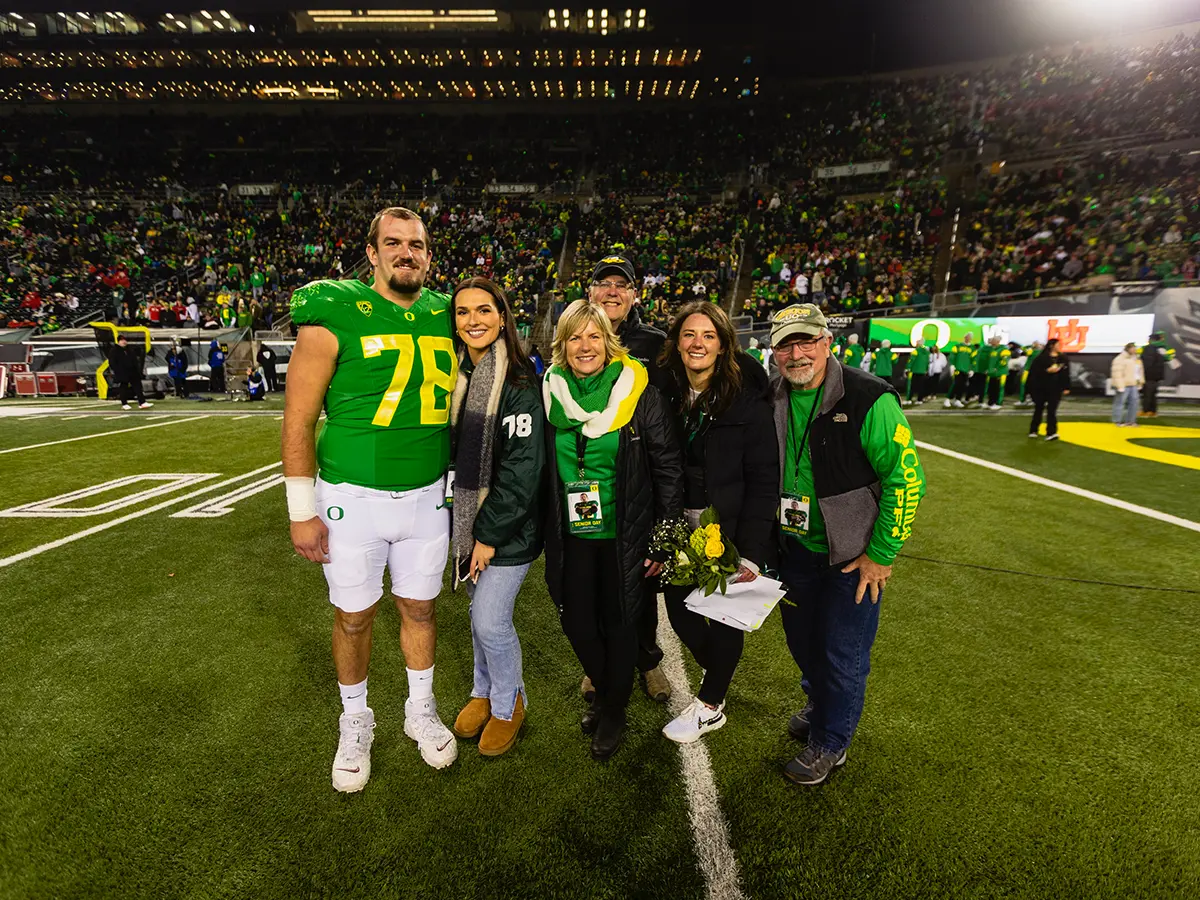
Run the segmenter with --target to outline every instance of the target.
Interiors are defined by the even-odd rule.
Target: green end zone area
[[[203,498],[177,504],[0,568],[0,715],[0,897],[705,897],[678,748],[660,735],[669,713],[636,690],[627,742],[609,764],[595,764],[578,727],[580,672],[535,564],[516,607],[530,706],[522,741],[510,755],[487,761],[465,740],[451,769],[432,771],[402,732],[405,675],[394,609],[378,617],[369,697],[377,718],[371,782],[361,795],[337,795],[328,784],[340,708],[329,650],[331,615],[320,570],[291,553],[281,487],[276,486],[211,519],[169,517]],[[1200,895],[1200,844],[1193,799],[1200,794],[1200,682],[1193,676],[1200,595],[1051,580],[1017,573],[1200,590],[1200,534],[925,451],[929,492],[885,598],[864,716],[845,768],[819,789],[798,790],[781,778],[781,765],[801,749],[785,735],[787,719],[803,702],[777,614],[748,642],[727,702],[728,725],[704,738],[745,897],[1188,897]],[[280,423],[269,419],[193,422],[0,456],[6,509],[129,475],[217,472],[214,483],[276,462]],[[920,440],[1195,520],[1200,472],[1068,444],[1027,440],[1024,419],[928,416],[912,420]],[[440,599],[436,689],[443,719],[451,720],[470,692],[472,666],[466,598],[461,592]],[[0,558],[164,502],[168,495],[93,519],[0,519]],[[58,438],[57,421],[23,422],[29,444]],[[700,673],[685,654],[693,689]]]

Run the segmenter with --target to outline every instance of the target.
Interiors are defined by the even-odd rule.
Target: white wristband
[[[317,516],[315,493],[315,478],[307,476],[293,476],[284,478],[288,507],[289,517],[292,522],[300,522],[307,521]]]

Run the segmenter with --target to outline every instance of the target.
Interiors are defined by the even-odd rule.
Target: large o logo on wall
[[[935,340],[936,346],[940,348],[951,342],[951,327],[945,320],[928,318],[918,321],[912,328],[910,334],[910,344],[914,346],[917,340],[924,337],[924,330],[927,325],[933,325],[937,333]]]

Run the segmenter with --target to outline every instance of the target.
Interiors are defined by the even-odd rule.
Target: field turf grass
[[[578,729],[580,672],[535,565],[516,607],[531,709],[515,751],[490,761],[463,740],[453,767],[435,773],[401,732],[406,685],[394,609],[378,617],[369,699],[378,719],[371,782],[361,795],[339,795],[328,784],[340,707],[329,650],[331,615],[320,570],[291,552],[282,489],[273,488],[210,520],[169,518],[189,500],[0,568],[0,897],[190,897],[697,898],[705,896],[676,748],[660,734],[667,710],[635,691],[627,742],[608,764],[595,764]],[[864,716],[845,767],[819,789],[797,789],[781,778],[781,766],[801,749],[786,736],[786,718],[804,702],[776,614],[748,643],[727,703],[728,725],[705,738],[745,897],[1188,898],[1199,896],[1200,680],[1194,675],[1200,606],[1200,534],[924,451],[929,491],[885,598]],[[278,409],[167,403],[165,409],[209,418],[0,455],[4,509],[135,473],[246,473],[278,460]],[[916,415],[917,439],[1194,520],[1199,520],[1200,472],[1069,445],[1030,441],[1016,416]],[[444,593],[438,605],[437,697],[448,723],[470,693],[471,653],[465,596]],[[0,559],[163,501],[163,497],[108,515],[64,519],[0,518]],[[137,425],[136,419],[71,419],[65,413],[34,420],[0,418],[0,450]],[[1089,584],[1043,576],[1187,590],[1191,593]],[[1200,419],[1164,416],[1154,424],[1194,427]]]

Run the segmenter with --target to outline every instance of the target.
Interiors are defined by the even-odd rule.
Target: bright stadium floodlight
[[[205,18],[209,20],[213,19],[211,13],[206,10],[202,10],[201,15]]]

